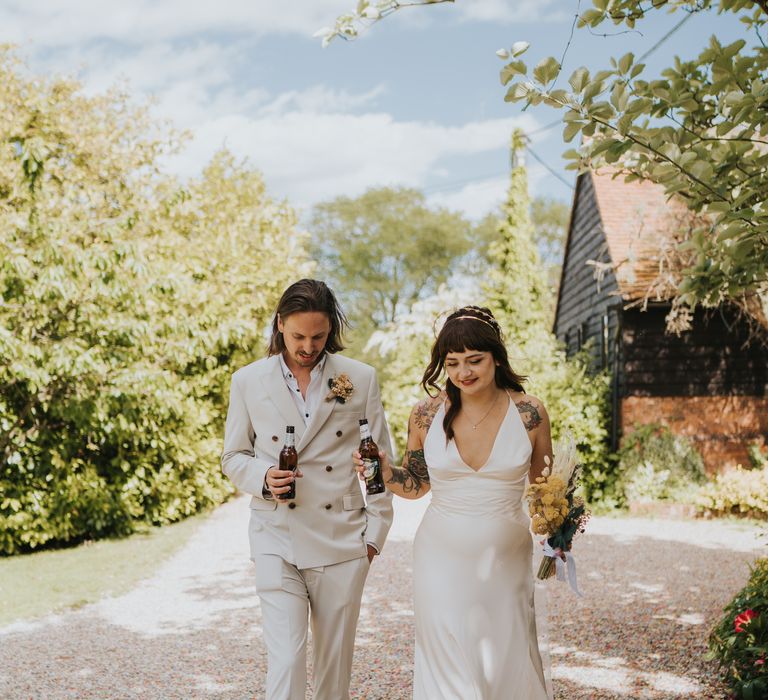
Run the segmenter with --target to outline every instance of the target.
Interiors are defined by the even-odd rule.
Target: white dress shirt
[[[304,419],[305,426],[309,425],[318,405],[323,398],[322,375],[326,359],[325,354],[310,372],[310,382],[306,391],[306,397],[302,395],[297,379],[286,363],[281,353],[279,359],[283,376],[300,414]]]

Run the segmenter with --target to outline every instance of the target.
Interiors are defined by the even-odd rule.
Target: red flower
[[[742,613],[736,616],[734,621],[735,627],[735,631],[738,633],[746,631],[744,628],[753,618],[757,617],[757,613],[751,609],[747,609]]]

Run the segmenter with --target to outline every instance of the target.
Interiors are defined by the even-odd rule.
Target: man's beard
[[[322,355],[322,351],[309,356],[303,355],[299,353],[295,354],[295,358],[298,364],[303,367],[311,367],[318,363]]]

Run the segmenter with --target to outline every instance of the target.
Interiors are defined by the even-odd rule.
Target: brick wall
[[[768,397],[732,396],[670,397],[642,397],[632,396],[621,400],[621,427],[623,435],[632,431],[632,426],[650,423],[658,423],[668,426],[673,433],[685,436],[692,440],[702,456],[708,472],[719,472],[728,467],[738,464],[747,465],[749,461],[747,450],[748,445],[756,442],[764,447],[768,444]]]

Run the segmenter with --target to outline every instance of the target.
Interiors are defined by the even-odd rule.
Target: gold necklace
[[[494,407],[498,400],[499,393],[497,392],[494,399],[489,408],[483,416],[477,423],[473,424],[471,420],[465,410],[465,412],[473,430],[475,430],[488,416]]]

